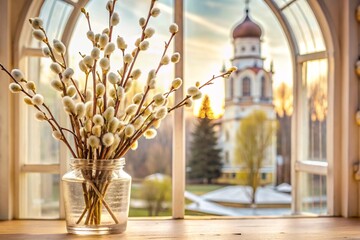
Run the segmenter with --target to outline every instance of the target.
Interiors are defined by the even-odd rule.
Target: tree
[[[171,179],[169,176],[157,173],[149,176],[145,178],[142,184],[141,192],[143,199],[147,202],[148,216],[158,216],[163,207],[164,202],[169,201],[171,197]]]
[[[210,99],[208,95],[205,95],[200,108],[199,110],[198,117],[203,119],[206,118],[210,119],[214,119],[214,114],[212,108],[211,109]]]
[[[198,121],[192,134],[192,139],[190,149],[190,158],[189,165],[190,169],[189,176],[190,179],[201,179],[207,183],[211,183],[213,179],[220,177],[222,164],[220,155],[221,151],[218,147],[216,134],[214,130],[214,125],[212,122],[211,118],[213,118],[213,112],[211,108],[209,97],[206,94],[200,107]]]
[[[267,149],[271,146],[276,132],[276,123],[273,121],[267,119],[266,113],[260,110],[254,110],[250,115],[246,117],[241,121],[240,126],[237,132],[237,142],[235,151],[235,155],[237,162],[243,165],[248,170],[247,179],[248,185],[252,187],[251,199],[251,203],[255,205],[255,194],[257,189],[259,185],[259,174],[265,158]]]
[[[292,88],[283,82],[276,89],[274,93],[274,104],[276,112],[280,127],[278,128],[277,137],[277,154],[281,155],[283,161],[282,165],[278,166],[277,179],[277,184],[284,182],[291,183],[291,117],[293,110],[293,97]]]

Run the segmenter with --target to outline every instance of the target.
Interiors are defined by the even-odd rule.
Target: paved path
[[[194,203],[192,203],[186,206],[186,209],[199,212],[216,215],[233,216],[238,216],[232,209],[225,207],[215,203],[210,202],[199,196],[190,192],[186,191],[185,192],[185,198],[190,200]]]
[[[223,202],[234,203],[247,204],[251,203],[250,193],[252,188],[248,186],[229,186],[210,192],[201,196],[208,201]],[[270,186],[264,187],[258,187],[256,194],[256,204],[291,204],[291,195],[289,194],[278,192]]]

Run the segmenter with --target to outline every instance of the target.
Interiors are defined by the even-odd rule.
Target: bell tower
[[[223,159],[224,165],[223,172],[227,176],[234,176],[234,174],[238,174],[241,167],[235,160],[235,154],[236,134],[241,124],[242,119],[248,116],[255,110],[261,110],[265,112],[268,119],[275,120],[276,116],[272,100],[273,93],[272,88],[272,68],[268,72],[264,67],[264,59],[261,55],[261,39],[263,32],[260,26],[252,20],[247,0],[244,19],[233,28],[232,34],[233,52],[232,65],[237,67],[237,71],[233,72],[229,78],[225,79],[225,112],[221,121],[221,141],[223,144]],[[275,169],[276,143],[274,143],[264,161],[267,172],[274,173]]]

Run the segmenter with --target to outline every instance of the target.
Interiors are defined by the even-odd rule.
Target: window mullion
[[[295,166],[295,171],[302,172],[304,172],[319,175],[327,175],[328,168],[328,164],[327,162],[313,161],[306,160],[302,161],[296,161]]]
[[[59,174],[60,169],[60,165],[58,164],[25,164],[21,166],[21,172],[24,173],[50,173]]]
[[[174,111],[173,138],[173,152],[172,173],[173,177],[172,184],[172,217],[176,219],[180,218],[184,218],[184,202],[185,180],[185,129],[184,112],[183,107]],[[179,27],[179,31],[175,40],[175,52],[179,52],[183,57],[180,59],[184,59],[183,50],[183,0],[174,0],[174,13],[175,21]],[[175,65],[175,76],[183,78],[183,60],[179,60],[181,61]],[[183,98],[183,84],[175,93],[175,102],[180,102]]]
[[[297,63],[303,63],[308,61],[324,59],[327,58],[327,53],[326,51],[322,51],[320,52],[316,52],[307,54],[299,55],[298,55],[296,59]]]
[[[13,181],[11,181],[12,177],[12,169],[13,165],[12,162],[15,158],[11,153],[11,146],[14,142],[14,136],[12,133],[15,129],[11,120],[14,116],[11,105],[11,100],[9,94],[4,91],[0,102],[0,106],[2,110],[0,114],[1,122],[3,127],[0,132],[1,150],[1,157],[0,161],[1,165],[0,172],[0,180],[2,184],[0,191],[0,219],[5,220],[13,218],[12,207],[12,192]],[[11,33],[10,29],[11,21],[11,16],[10,11],[11,5],[10,1],[0,1],[0,19],[1,21],[0,30],[2,34],[2,41],[0,41],[0,61],[6,66],[11,66],[11,52],[10,48],[11,44]],[[8,88],[8,79],[3,71],[0,75],[3,81],[1,81],[0,86],[4,90]]]
[[[44,55],[41,48],[33,48],[27,47],[23,49],[23,54],[24,56],[33,57],[44,57]]]

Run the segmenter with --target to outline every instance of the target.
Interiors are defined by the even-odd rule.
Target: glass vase
[[[64,175],[62,179],[64,203],[65,204],[66,224],[68,233],[79,234],[116,234],[124,232],[126,229],[129,209],[131,178],[123,169],[125,162],[125,158],[120,159],[103,159],[99,160],[79,159],[73,159],[70,165],[72,169]]]

